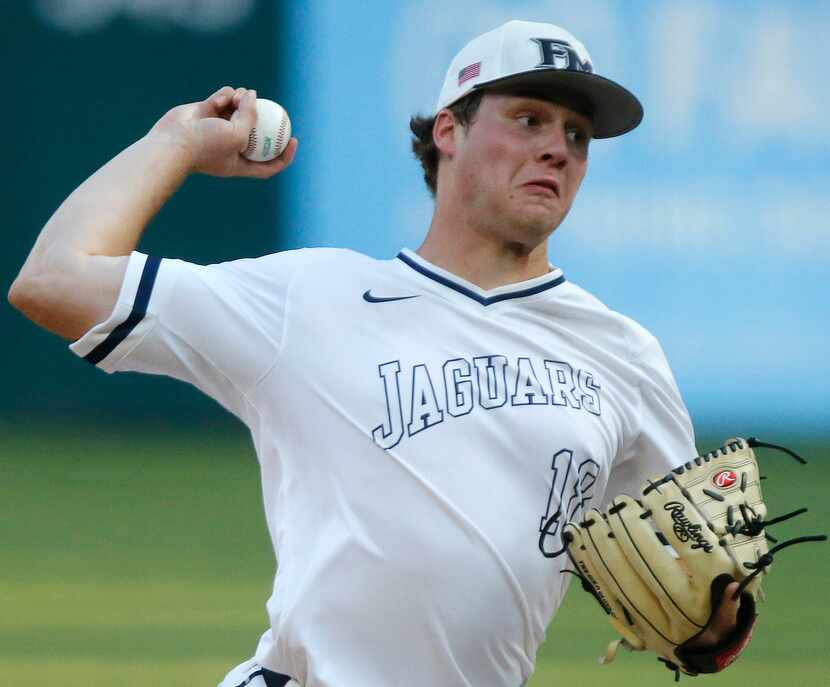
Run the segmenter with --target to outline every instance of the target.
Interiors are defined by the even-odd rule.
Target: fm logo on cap
[[[562,70],[579,71],[593,73],[593,66],[589,60],[582,61],[576,52],[568,42],[562,40],[546,38],[532,38],[539,45],[542,55],[542,61],[535,67],[540,68],[547,67]]]

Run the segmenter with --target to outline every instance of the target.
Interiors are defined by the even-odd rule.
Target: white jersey
[[[568,577],[560,537],[562,523],[696,454],[690,420],[657,340],[633,321],[610,310],[555,269],[540,278],[485,291],[407,251],[383,262],[346,250],[308,249],[208,266],[132,254],[114,313],[70,347],[106,371],[136,371],[169,375],[194,384],[240,418],[250,428],[260,464],[267,523],[279,566],[268,608],[271,626],[259,642],[255,661],[308,687],[520,686],[529,678],[546,628],[562,598]]]

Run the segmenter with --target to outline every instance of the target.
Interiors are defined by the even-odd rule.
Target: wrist
[[[168,130],[154,127],[141,139],[141,143],[149,150],[155,159],[162,159],[173,163],[180,168],[182,173],[188,175],[194,172],[198,158],[196,144],[183,132],[172,132]]]

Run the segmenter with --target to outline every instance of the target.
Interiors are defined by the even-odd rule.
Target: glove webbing
[[[747,507],[742,505],[740,509],[743,520],[735,523],[733,509],[731,505],[727,510],[727,531],[734,535],[741,534],[748,536],[755,536],[764,530],[767,526],[777,524],[807,512],[807,508],[800,508],[793,512],[764,521],[761,517],[749,516]],[[828,540],[826,535],[796,537],[776,545],[763,555],[755,562],[744,562],[744,568],[754,571],[741,581],[733,599],[737,599],[746,587],[759,574],[772,564],[775,553],[792,545],[809,542],[819,542]],[[795,452],[783,446],[760,441],[754,437],[747,437],[746,442],[750,448],[768,448],[786,453],[802,464],[807,464],[806,460]],[[777,544],[776,538],[767,535],[767,539]],[[708,455],[718,455],[716,450]],[[740,488],[744,489],[743,482]]]

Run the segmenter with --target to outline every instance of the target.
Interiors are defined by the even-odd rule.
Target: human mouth
[[[553,195],[558,198],[560,195],[559,183],[553,179],[543,178],[539,178],[526,183],[523,186],[533,191],[549,195]]]

